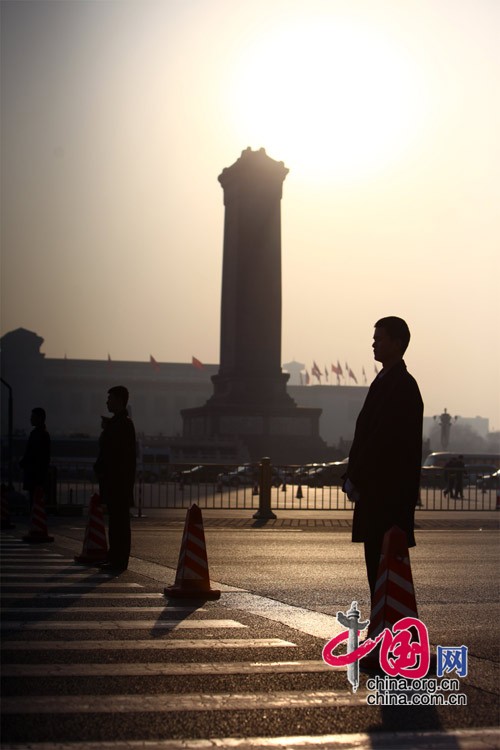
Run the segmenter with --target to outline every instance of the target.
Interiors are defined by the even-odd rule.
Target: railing
[[[135,513],[139,515],[148,509],[186,509],[194,502],[204,509],[215,509],[259,511],[265,506],[264,515],[285,510],[334,511],[352,510],[352,504],[342,490],[340,478],[327,481],[336,483],[322,484],[320,479],[300,475],[298,466],[269,466],[267,477],[262,478],[262,465],[255,465],[253,472],[237,472],[237,466],[226,466],[217,477],[203,481],[184,473],[191,466],[167,464],[156,468],[157,472],[139,471],[134,490]],[[421,487],[419,504],[416,510],[443,511],[488,511],[497,509],[497,487],[482,487],[482,477],[476,477],[474,483],[464,482],[463,497],[453,498],[439,486]],[[77,464],[70,468],[66,463],[63,471],[58,472],[55,487],[49,494],[49,504],[68,509],[72,506],[87,507],[92,494],[99,491],[98,485],[87,465]],[[22,482],[16,481],[15,485],[20,491]]]

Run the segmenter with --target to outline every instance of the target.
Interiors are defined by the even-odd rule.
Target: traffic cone
[[[89,515],[81,554],[74,557],[75,562],[84,564],[100,562],[106,560],[108,551],[103,513],[99,494],[95,493],[91,498],[89,505]]]
[[[9,510],[8,505],[8,491],[6,485],[1,485],[1,529],[4,530],[15,528],[15,525],[11,522]]]
[[[27,535],[23,536],[23,541],[30,543],[45,543],[54,541],[54,537],[48,535],[44,497],[44,492],[42,487],[36,487],[34,494],[34,499],[30,522],[30,529]]]
[[[391,629],[394,624],[403,617],[411,617],[418,618],[417,606],[415,596],[408,549],[406,533],[397,526],[393,526],[384,536],[376,583],[371,606],[370,621],[367,638],[375,639],[385,628]],[[360,667],[369,670],[379,670],[379,646],[362,658]]]
[[[188,510],[186,518],[175,581],[173,585],[165,588],[164,592],[166,596],[177,598],[219,599],[221,592],[210,587],[210,583],[204,531],[201,509],[194,503]]]

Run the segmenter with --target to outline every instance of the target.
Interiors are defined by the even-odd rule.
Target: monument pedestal
[[[210,436],[238,439],[247,447],[250,461],[257,461],[264,456],[270,456],[274,464],[297,464],[324,460],[326,456],[326,445],[319,435],[319,425],[320,409],[296,407],[278,407],[250,404],[218,404],[209,402],[202,407],[183,410],[184,436],[194,440]]]
[[[262,148],[257,152],[247,148],[238,160],[218,177],[224,191],[225,218],[221,314],[220,365],[218,374],[213,377],[214,393],[204,406],[182,411],[184,438],[233,438],[245,444],[252,462],[268,455],[274,463],[290,464],[325,460],[327,447],[319,435],[320,409],[298,407],[285,389],[289,374],[281,372],[281,227],[280,206],[283,182],[288,172],[283,163],[270,159]]]

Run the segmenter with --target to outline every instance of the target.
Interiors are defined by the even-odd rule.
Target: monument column
[[[256,151],[247,148],[231,167],[224,169],[218,179],[224,191],[225,210],[219,374],[213,378],[215,400],[256,400],[263,402],[279,398],[288,403],[292,402],[286,391],[287,375],[281,372],[281,205],[283,182],[288,172],[283,163],[269,158],[263,149]]]
[[[264,456],[270,456],[274,461],[293,463],[324,459],[326,446],[319,436],[320,409],[298,407],[285,388],[290,374],[281,371],[281,203],[283,182],[288,172],[283,163],[269,158],[263,148],[256,152],[247,148],[233,165],[223,170],[219,180],[224,192],[225,211],[219,372],[212,377],[214,393],[203,406],[182,410],[184,439],[195,441],[202,439],[232,439],[242,446],[250,460],[254,461]]]

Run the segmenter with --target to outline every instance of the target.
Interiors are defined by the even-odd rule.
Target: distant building
[[[27,434],[30,429],[29,418],[33,406],[43,406],[47,412],[47,424],[52,436],[86,435],[96,438],[100,432],[100,415],[106,415],[106,391],[114,384],[123,384],[130,390],[130,408],[138,433],[158,441],[162,438],[175,438],[177,457],[188,460],[188,452],[183,450],[181,410],[202,405],[213,392],[211,376],[218,372],[218,364],[207,364],[200,368],[188,363],[165,363],[47,358],[40,350],[44,339],[35,333],[21,328],[4,335],[1,340],[2,358],[2,377],[13,387],[14,403],[14,432]],[[298,406],[321,408],[320,435],[329,446],[338,446],[342,440],[346,451],[352,438],[356,419],[366,395],[367,387],[345,386],[310,386],[290,385],[286,387]],[[7,434],[6,389],[2,387],[2,438]],[[209,440],[196,453],[199,460],[210,453],[217,459]],[[245,456],[227,448],[226,459],[241,460]]]

